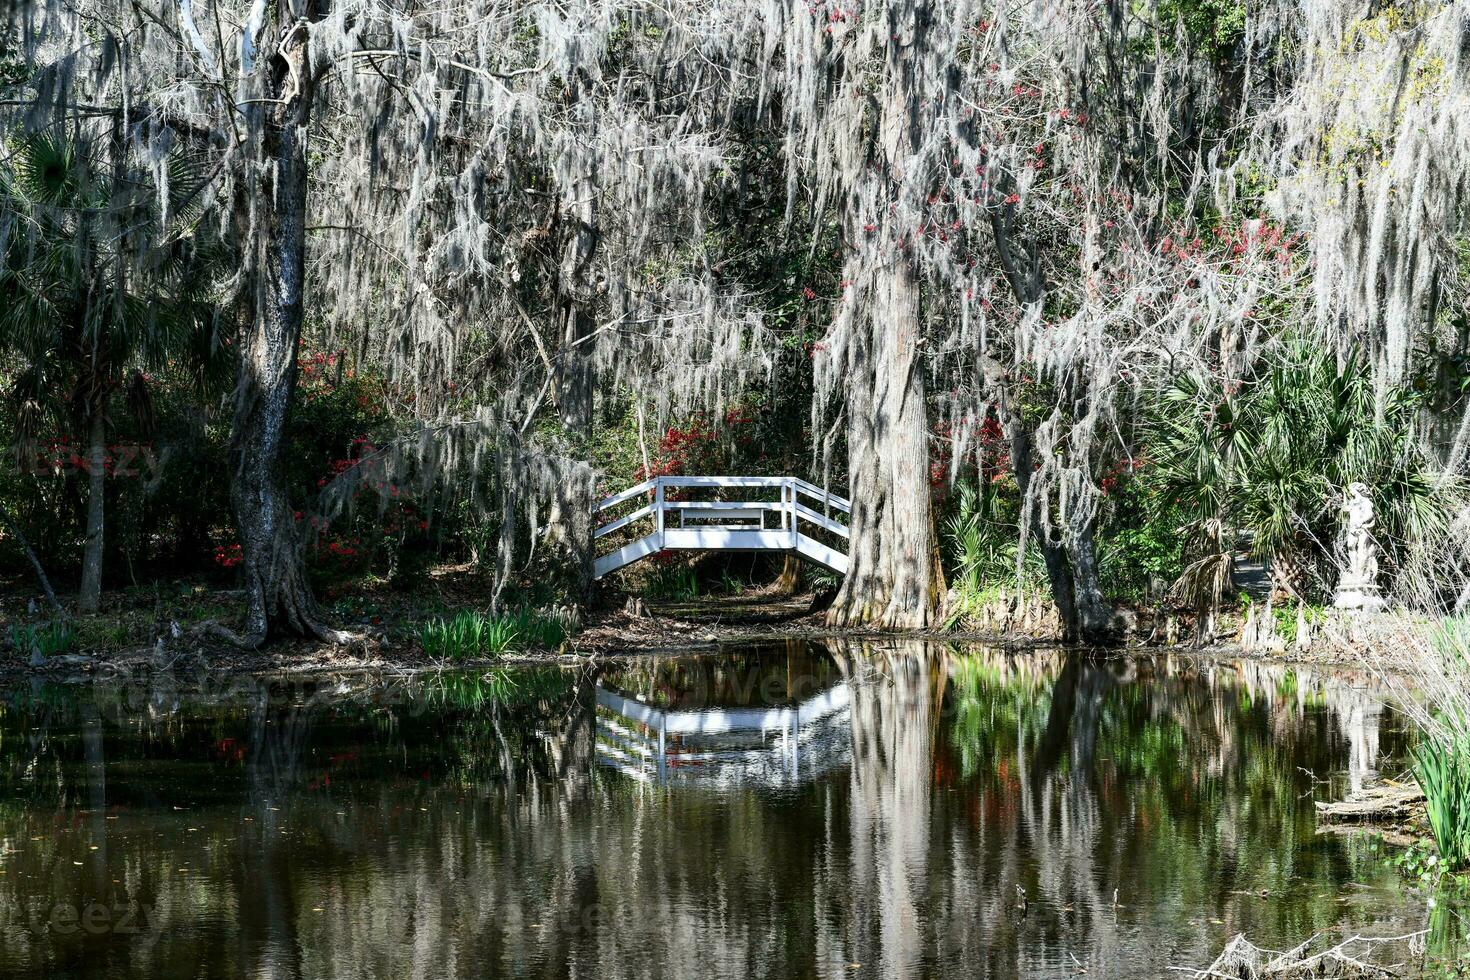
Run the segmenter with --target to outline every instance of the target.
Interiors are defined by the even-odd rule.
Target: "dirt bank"
[[[418,640],[423,623],[438,615],[484,607],[484,587],[474,576],[452,573],[436,575],[424,588],[406,593],[368,586],[322,597],[331,621],[357,638],[346,646],[286,640],[255,651],[233,646],[208,630],[211,623],[229,624],[239,615],[240,593],[187,584],[111,593],[99,615],[69,619],[72,638],[65,651],[38,663],[27,645],[25,630],[50,624],[50,618],[23,597],[0,598],[0,673],[67,675],[164,670],[291,673],[438,669],[512,663],[573,663],[595,658],[693,650],[717,645],[832,635],[812,594],[784,596],[769,588],[682,601],[642,601],[618,592],[606,592],[593,607],[579,614],[583,628],[561,649],[521,649],[491,660],[446,662],[427,656]],[[1351,669],[1371,669],[1350,643],[1324,641],[1301,647],[1244,646],[1229,639],[1203,648],[1175,642],[1182,616],[1129,611],[1135,627],[1121,648],[1143,646],[1211,659],[1254,659]],[[1013,616],[970,619],[971,627],[903,636],[907,639],[1026,647],[1055,644],[1045,617]],[[1217,634],[1231,639],[1250,629],[1246,621],[1224,617]],[[848,631],[844,636],[878,636],[874,631]]]

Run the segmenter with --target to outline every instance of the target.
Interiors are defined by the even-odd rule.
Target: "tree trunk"
[[[1076,632],[1079,639],[1088,642],[1104,642],[1114,638],[1115,626],[1114,610],[1102,593],[1093,535],[1091,527],[1077,528],[1068,550],[1073,569],[1074,602],[1076,609]]]
[[[784,556],[782,569],[775,584],[775,592],[780,595],[790,596],[795,594],[799,584],[800,560],[790,553]]]
[[[256,646],[281,632],[342,643],[349,637],[322,624],[306,577],[302,545],[284,479],[283,462],[287,424],[297,376],[297,356],[303,321],[307,179],[307,128],[317,80],[307,50],[307,29],[290,29],[270,59],[269,92],[278,99],[262,112],[263,192],[257,197],[256,262],[256,307],[243,332],[231,449],[232,477],[231,496],[241,543],[247,603],[245,643]],[[293,2],[279,0],[277,24],[312,21],[321,15],[313,2],[302,15]]]
[[[1031,493],[1034,430],[1025,417],[1013,379],[1015,371],[1006,371],[991,359],[985,365],[986,382],[1000,394],[1000,410],[1011,436],[1013,469],[1025,511],[1030,513],[1030,533],[1037,539],[1047,570],[1051,591],[1059,613],[1065,642],[1102,642],[1109,639],[1116,619],[1101,590],[1091,526],[1057,527],[1048,518]],[[1021,310],[1039,306],[1044,300],[1046,285],[1034,246],[1029,248],[1017,235],[1015,207],[1007,203],[990,211],[992,234],[1001,268]]]
[[[1030,533],[1038,543],[1047,571],[1050,588],[1063,628],[1064,642],[1102,642],[1110,638],[1114,620],[1113,611],[1101,592],[1091,527],[1060,529],[1051,526],[1033,502],[1025,506],[1030,512]],[[1012,428],[1012,457],[1017,483],[1023,502],[1030,497],[1032,466],[1032,434],[1023,419],[1018,415],[1010,420]]]
[[[923,136],[916,123],[926,113],[918,68],[932,28],[932,9],[924,2],[896,6],[892,12],[882,116],[876,137],[882,160],[865,174],[848,205],[849,241],[864,241],[858,261],[868,263],[872,273],[864,310],[849,313],[855,320],[847,351],[849,473],[851,501],[849,571],[827,617],[833,626],[877,625],[897,629],[924,629],[935,619],[942,589],[935,576],[925,381],[918,347],[921,315],[919,269],[888,204],[919,192],[908,185],[917,177],[905,171]],[[874,235],[861,230],[865,219],[883,225]],[[874,213],[863,217],[864,199]]]
[[[590,428],[593,411],[593,380],[591,338],[596,328],[593,306],[596,290],[591,274],[593,261],[600,237],[597,222],[597,185],[587,160],[577,159],[574,163],[576,177],[564,191],[560,220],[563,224],[561,261],[557,279],[556,306],[560,323],[563,344],[558,364],[558,401],[564,425],[575,432],[584,433]],[[571,111],[590,134],[598,124],[592,100],[580,98],[580,90],[585,84],[582,71],[572,72]]]
[[[934,576],[931,501],[928,479],[928,436],[924,381],[917,351],[919,295],[909,255],[899,255],[879,285],[863,330],[856,331],[850,349],[848,424],[851,515],[849,569],[827,618],[833,626],[877,625],[897,629],[922,629],[931,624],[941,597]]]
[[[934,619],[940,597],[933,581],[933,523],[929,493],[929,423],[925,408],[925,385],[917,351],[919,324],[919,290],[908,255],[901,253],[883,277],[866,318],[866,325],[851,342],[848,406],[848,463],[853,499],[848,570],[827,618],[835,627],[876,624],[894,629],[923,629]]]
[[[100,606],[104,541],[106,442],[105,410],[100,404],[91,408],[88,430],[88,496],[85,544],[78,600],[78,610],[83,613],[96,612]]]

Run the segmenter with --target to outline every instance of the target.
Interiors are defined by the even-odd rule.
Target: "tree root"
[[[263,631],[244,633],[236,631],[213,619],[199,622],[189,629],[190,634],[196,637],[208,636],[220,639],[240,649],[257,650],[264,645],[271,636]],[[362,635],[334,629],[319,623],[310,622],[303,634],[308,638],[339,646],[345,646],[365,639]]]

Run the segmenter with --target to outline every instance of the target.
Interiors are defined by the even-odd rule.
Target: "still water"
[[[1158,656],[1095,660],[1074,653],[815,641],[579,669],[275,682],[241,678],[67,686],[28,681],[0,691],[0,977],[559,977],[638,978],[1166,976],[1169,966],[1207,964],[1235,932],[1277,949],[1337,928],[1388,935],[1425,927],[1427,912],[1371,837],[1316,834],[1312,800],[1333,798],[1378,770],[1400,772],[1404,740],[1366,678]]]

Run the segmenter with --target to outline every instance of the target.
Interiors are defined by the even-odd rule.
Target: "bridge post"
[[[795,481],[789,478],[783,486],[783,501],[787,509],[787,528],[789,536],[789,548],[796,549],[798,545],[798,533],[796,508],[797,498],[797,489]]]
[[[660,551],[664,550],[665,542],[665,490],[663,478],[658,476],[655,480],[655,502],[656,528],[658,539],[658,547]]]

